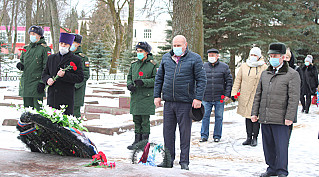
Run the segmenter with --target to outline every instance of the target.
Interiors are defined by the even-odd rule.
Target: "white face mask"
[[[257,62],[258,61],[258,57],[254,56],[250,56],[251,63],[252,62]]]
[[[67,47],[65,47],[59,46],[59,51],[61,55],[64,55],[68,53],[69,52],[69,48]]]
[[[211,63],[215,63],[217,61],[216,57],[208,57],[208,61]]]

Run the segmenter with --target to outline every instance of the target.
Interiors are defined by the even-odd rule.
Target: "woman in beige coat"
[[[236,76],[233,86],[231,94],[232,98],[240,91],[240,95],[238,98],[238,106],[237,113],[246,118],[246,125],[247,139],[241,144],[246,145],[257,146],[257,137],[259,132],[260,124],[257,122],[252,122],[250,118],[251,118],[251,112],[255,94],[256,90],[262,71],[266,70],[267,66],[262,58],[261,51],[259,47],[253,47],[250,51],[249,57],[246,62],[240,68]]]

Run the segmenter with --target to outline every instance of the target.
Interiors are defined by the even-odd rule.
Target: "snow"
[[[244,118],[237,114],[235,109],[224,112],[223,134],[220,143],[213,142],[211,135],[208,142],[203,143],[199,143],[200,137],[201,122],[193,122],[192,131],[190,157],[190,171],[199,172],[203,172],[207,174],[223,176],[257,176],[266,170],[267,166],[264,160],[261,137],[259,133],[258,141],[258,145],[255,147],[241,145],[246,137]],[[319,176],[319,167],[318,152],[319,142],[318,138],[319,116],[319,108],[312,104],[309,114],[300,113],[301,107],[298,108],[298,123],[294,124],[289,147],[289,176],[303,176],[308,177]],[[125,148],[132,143],[134,139],[134,129],[120,134],[107,135],[90,132],[85,134],[94,142],[99,151],[103,151],[111,161],[131,163],[131,158],[132,152]],[[30,151],[17,139],[18,133],[14,126],[4,126],[0,125],[0,139],[1,143],[0,148]],[[101,114],[101,118],[96,120],[90,120],[84,123],[87,125],[94,125],[106,127],[117,127],[132,124],[132,116],[129,114],[114,116],[113,115]],[[0,103],[8,103],[21,104],[22,100],[4,100],[4,95],[18,95],[18,82],[14,81],[11,82],[1,81],[0,86],[7,86],[7,89],[0,89]],[[115,88],[112,83],[120,81],[88,81],[92,84],[87,87],[87,94],[94,95],[105,95],[112,96],[111,94],[103,93],[93,93],[93,87],[108,88]],[[8,107],[0,106],[0,123],[5,119],[12,119],[17,118],[21,115],[16,109]],[[162,124],[151,127],[150,141],[156,143],[163,143],[163,126]],[[118,107],[118,98],[100,98],[90,97],[84,101],[99,101],[98,105]],[[180,168],[178,163],[180,150],[179,145],[179,133],[177,127],[176,138],[176,156],[173,168]],[[162,119],[160,112],[164,108],[157,108],[157,115],[151,116],[151,120]],[[213,123],[210,126],[210,135],[213,134]],[[125,91],[125,96],[129,96],[129,92]],[[213,116],[210,122],[214,122]],[[126,90],[124,86],[120,89]]]

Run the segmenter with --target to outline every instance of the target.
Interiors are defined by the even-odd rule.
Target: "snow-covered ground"
[[[224,120],[222,140],[218,143],[212,142],[211,136],[208,142],[203,143],[199,143],[200,136],[201,122],[194,122],[192,128],[192,135],[190,157],[190,171],[203,172],[214,175],[225,176],[257,176],[266,170],[261,140],[261,134],[258,140],[258,147],[242,146],[241,144],[246,138],[244,119],[234,110],[224,112]],[[318,137],[319,123],[319,110],[316,106],[312,105],[309,114],[304,114],[298,111],[298,123],[294,124],[294,129],[291,137],[289,151],[289,176],[319,176],[319,154],[319,141]],[[115,134],[111,136],[97,133],[87,133],[87,135],[96,145],[99,151],[103,151],[111,161],[120,161],[130,163],[132,152],[125,148],[132,143],[134,138],[134,131],[132,130],[119,134]],[[0,125],[0,148],[23,150],[29,151],[17,138],[18,132],[14,127]],[[120,126],[132,123],[132,116],[128,114],[118,116],[102,115],[100,120],[91,120],[85,123],[91,125],[97,124],[106,127],[111,127]],[[18,82],[0,82],[0,86],[7,86],[7,89],[0,89],[0,102],[20,104],[22,100],[4,100],[4,95],[18,95]],[[13,108],[0,106],[0,124],[4,119],[20,117],[20,113]],[[151,127],[150,142],[163,143],[163,126],[159,125]],[[118,105],[118,99],[100,98],[88,98],[92,101],[99,101],[99,105],[117,107]],[[104,83],[90,81],[90,87],[115,88],[110,82]],[[181,168],[178,164],[179,156],[179,134],[177,130],[176,135],[176,145],[177,153],[174,168]],[[150,119],[162,119],[161,114],[156,114]],[[210,134],[213,135],[213,124],[210,125]],[[92,94],[92,88],[88,88],[87,94]],[[128,91],[124,95],[129,96]],[[163,110],[160,107],[157,111]],[[215,121],[212,117],[211,122]]]

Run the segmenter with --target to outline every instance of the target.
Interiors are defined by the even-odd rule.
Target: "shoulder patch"
[[[150,62],[154,65],[158,64],[153,60],[150,60]]]
[[[134,63],[138,61],[139,60],[134,60],[130,63]]]
[[[42,43],[41,45],[45,47],[49,47],[47,45]]]
[[[89,67],[90,66],[90,62],[89,61],[85,61],[85,67]]]
[[[82,53],[80,53],[78,54],[82,57],[84,57],[86,56]]]

